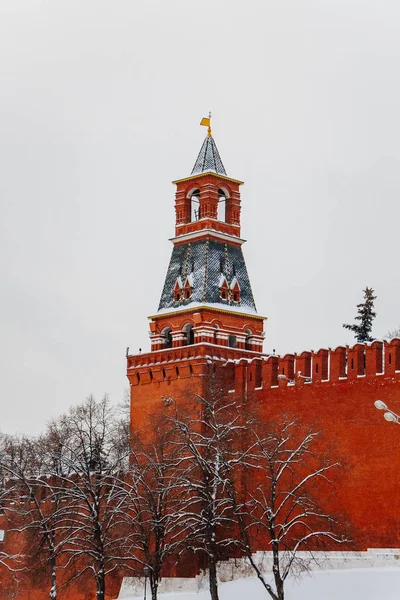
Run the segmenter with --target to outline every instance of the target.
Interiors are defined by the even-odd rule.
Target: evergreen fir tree
[[[354,332],[357,342],[370,342],[374,339],[371,337],[372,325],[373,320],[376,316],[376,312],[374,312],[374,300],[377,298],[374,295],[374,289],[366,287],[363,291],[364,295],[364,302],[357,305],[357,315],[354,320],[361,322],[358,324],[344,324],[343,327]]]

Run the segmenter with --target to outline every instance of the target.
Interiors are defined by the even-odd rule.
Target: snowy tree
[[[186,547],[201,553],[205,558],[209,573],[209,585],[211,600],[218,600],[217,566],[220,559],[229,555],[230,550],[237,547],[240,542],[237,537],[235,510],[232,489],[235,475],[240,479],[241,473],[237,466],[246,467],[246,456],[251,453],[242,449],[241,445],[245,431],[240,404],[225,394],[216,377],[208,380],[209,390],[205,396],[195,395],[196,403],[191,414],[176,410],[175,415],[169,417],[177,432],[175,443],[179,447],[180,467],[176,485],[181,494],[180,499],[183,505],[180,511],[180,517],[184,522],[183,534],[185,538]]]
[[[384,337],[385,339],[400,338],[400,324],[399,326],[393,329],[394,330],[389,330],[385,336]]]
[[[131,439],[130,465],[124,480],[123,494],[125,495],[124,510],[129,551],[140,573],[147,569],[151,590],[152,600],[156,600],[163,566],[167,558],[178,551],[182,543],[180,532],[183,526],[181,516],[182,503],[176,492],[178,457],[176,445],[172,442],[174,432],[170,423],[160,416],[153,420],[151,431],[146,431],[146,439],[137,431]]]
[[[26,552],[17,557],[12,562],[15,572],[27,571],[44,585],[47,579],[49,580],[49,600],[57,600],[57,572],[59,560],[63,547],[63,538],[56,534],[60,516],[61,496],[59,491],[51,484],[55,483],[46,475],[47,467],[45,457],[51,441],[43,437],[30,439],[25,437],[9,436],[4,438],[1,450],[0,467],[7,480],[3,509],[9,524],[9,532],[23,534],[25,539],[24,547]]]
[[[313,550],[322,549],[328,544],[342,544],[348,540],[339,532],[339,522],[318,499],[327,496],[332,483],[329,478],[330,474],[339,467],[339,463],[330,461],[329,457],[319,454],[316,448],[318,433],[304,430],[291,420],[286,420],[279,426],[260,433],[260,427],[252,430],[251,435],[257,440],[257,452],[252,455],[257,457],[257,466],[250,475],[245,501],[242,505],[235,501],[242,543],[242,549],[272,600],[284,600],[284,584],[291,571],[303,571],[308,569],[313,558]],[[257,533],[271,545],[272,557],[272,570],[274,585],[269,584],[268,577],[254,559],[253,548]],[[305,559],[304,551],[308,552]]]
[[[67,539],[64,545],[64,553],[69,557],[64,567],[74,573],[70,581],[81,577],[84,573],[91,572],[95,579],[97,600],[105,600],[106,575],[130,562],[130,558],[126,553],[126,531],[124,531],[124,515],[121,509],[121,488],[124,484],[124,471],[128,467],[129,444],[125,425],[118,420],[106,397],[98,402],[90,396],[82,405],[70,409],[69,413],[52,424],[53,431],[58,431],[65,440],[60,469],[53,468],[53,474],[57,476],[59,490],[63,498],[63,509],[60,517],[62,530],[67,532]]]
[[[361,343],[373,341],[371,336],[372,328],[372,322],[376,316],[376,312],[374,312],[374,302],[376,298],[374,295],[374,289],[366,287],[363,291],[364,295],[364,302],[357,305],[357,314],[355,320],[360,322],[359,323],[351,324],[344,324],[343,327],[353,332],[357,341]]]

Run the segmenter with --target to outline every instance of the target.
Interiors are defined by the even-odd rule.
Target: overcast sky
[[[206,132],[198,123],[212,109],[213,133],[228,175],[242,180],[242,235],[249,241],[243,248],[259,313],[267,316],[265,350],[283,353],[353,343],[352,334],[341,327],[344,322],[352,322],[365,285],[374,287],[378,297],[374,336],[379,337],[400,324],[399,242],[400,154],[400,4],[398,0],[205,0],[196,3],[190,0],[0,0],[0,164],[1,232],[0,245],[1,325],[0,430],[39,433],[49,418],[56,416],[91,393],[120,402],[125,386],[125,349],[149,348],[147,316],[156,311],[172,247],[168,239],[174,235],[174,179],[189,175]]]

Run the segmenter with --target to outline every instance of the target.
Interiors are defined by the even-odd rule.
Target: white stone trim
[[[210,235],[215,238],[221,239],[223,241],[233,241],[241,245],[246,242],[246,240],[235,236],[223,233],[213,229],[201,229],[201,230],[180,235],[169,239],[174,244],[178,241],[190,241],[195,239],[199,237],[203,237],[205,234]],[[231,225],[239,228],[239,225],[231,224],[226,225]],[[216,222],[220,222],[216,219],[211,219]],[[211,220],[209,217],[204,219]],[[202,218],[200,220],[196,222],[201,222]]]

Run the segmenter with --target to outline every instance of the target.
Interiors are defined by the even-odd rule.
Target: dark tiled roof
[[[221,274],[226,278],[229,286],[236,276],[240,289],[240,303],[233,303],[234,306],[239,307],[244,311],[249,310],[254,313],[256,310],[246,266],[241,247],[239,247],[214,240],[202,240],[175,246],[174,247],[158,309],[159,310],[182,307],[190,308],[191,303],[212,303],[225,304],[229,309],[229,302],[220,299],[220,288]],[[189,275],[193,292],[191,298],[183,301],[174,302],[174,288],[179,277],[183,285]]]
[[[208,136],[207,136],[204,141],[192,171],[192,175],[210,171],[227,176],[226,172],[219,154],[217,147],[213,138]]]

